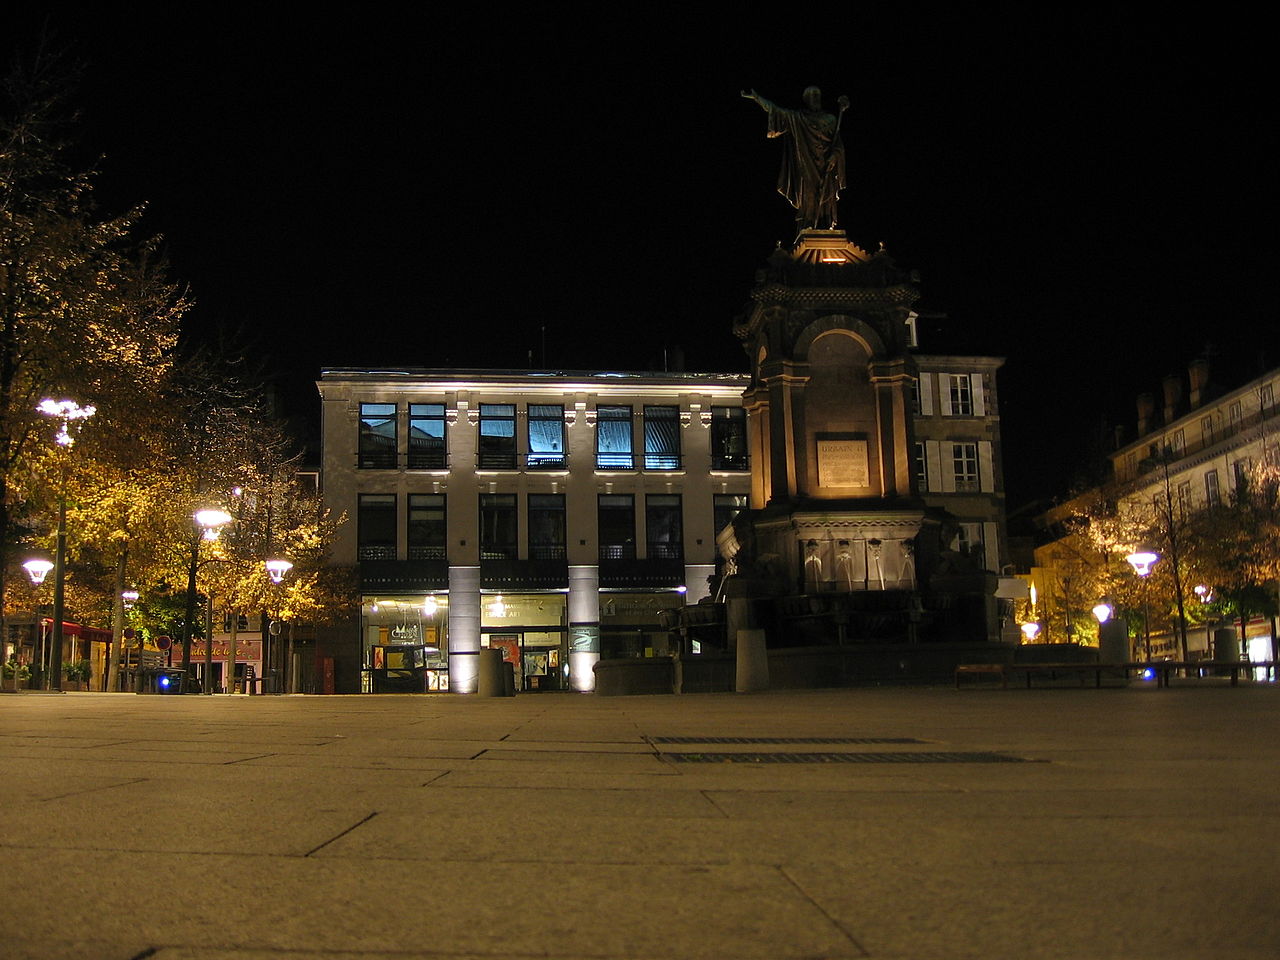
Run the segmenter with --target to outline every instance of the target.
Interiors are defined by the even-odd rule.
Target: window
[[[918,380],[912,380],[909,386],[910,399],[912,414],[917,417],[923,415],[923,408],[921,396],[921,388]]]
[[[917,492],[927,492],[929,488],[927,467],[926,448],[924,441],[915,441],[913,445],[913,474],[915,479]]]
[[[444,404],[409,404],[409,436],[408,469],[446,469],[445,414]]]
[[[636,555],[635,546],[635,530],[634,497],[630,495],[602,494],[598,496],[598,527],[599,555],[601,560],[634,559]]]
[[[1242,406],[1240,401],[1235,401],[1230,404],[1228,409],[1229,429],[1232,432],[1239,428],[1243,419],[1242,414]]]
[[[1209,470],[1205,476],[1206,500],[1208,507],[1218,507],[1221,503],[1218,474],[1217,470]]]
[[[1205,447],[1211,446],[1215,442],[1215,438],[1213,420],[1211,416],[1201,418],[1202,444]]]
[[[968,374],[947,375],[950,403],[950,411],[952,416],[971,416],[973,412],[972,391],[970,378]]]
[[[745,411],[740,407],[713,407],[711,423],[711,466],[712,470],[743,471],[748,470]]]
[[[957,492],[975,492],[980,489],[977,444],[972,442],[952,444],[953,460],[954,487]]]
[[[749,498],[745,495],[733,494],[718,494],[713,496],[713,519],[714,531],[717,535],[743,510],[747,508]]]
[[[644,406],[643,411],[644,453],[644,468],[648,470],[679,470],[681,465],[679,408],[672,406]]]
[[[480,494],[480,551],[482,560],[517,559],[518,539],[517,501],[515,494]]]
[[[396,560],[397,511],[396,496],[392,494],[360,494],[358,500],[357,539],[359,560]]]
[[[1192,510],[1191,491],[1191,485],[1190,481],[1183,481],[1177,485],[1177,507],[1180,517],[1185,518],[1189,516]]]
[[[533,560],[566,560],[566,519],[565,498],[564,494],[528,494],[528,520],[529,558]]]
[[[647,495],[645,502],[646,539],[647,555],[650,559],[662,559],[683,560],[683,541],[681,497],[677,495]]]
[[[565,467],[565,437],[564,410],[562,405],[541,405],[529,404],[528,409],[528,466],[535,469],[560,468]]]
[[[1243,458],[1233,462],[1233,479],[1235,492],[1237,496],[1242,496],[1246,493],[1248,486],[1252,463],[1251,458]]]
[[[958,524],[958,530],[956,542],[956,551],[985,564],[985,552],[982,537],[982,523],[962,522]]]
[[[515,439],[515,406],[511,404],[482,404],[480,404],[479,469],[514,469],[516,456]]]
[[[384,403],[360,403],[360,414],[358,466],[363,469],[396,469],[397,459],[396,405]]]
[[[597,406],[596,464],[598,469],[634,469],[631,427],[632,408],[628,406]]]
[[[432,494],[409,494],[408,501],[407,541],[408,560],[446,560],[446,525],[445,496]]]
[[[1173,432],[1169,439],[1169,449],[1173,456],[1180,457],[1185,453],[1185,439],[1183,430],[1180,429]]]
[[[1274,405],[1274,401],[1273,388],[1272,384],[1266,384],[1259,388],[1259,403],[1261,411],[1266,411],[1272,409]]]

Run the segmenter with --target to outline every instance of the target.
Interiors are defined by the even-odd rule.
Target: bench
[[[1231,687],[1238,686],[1241,672],[1263,669],[1269,682],[1276,679],[1276,661],[1249,662],[1241,660],[1225,661],[1210,660],[1186,661],[1159,660],[1146,662],[1131,661],[1120,663],[1055,663],[1023,664],[1013,663],[961,664],[955,668],[955,685],[958,690],[961,686],[961,677],[990,675],[1000,678],[1002,688],[1007,689],[1010,673],[1025,673],[1026,687],[1030,690],[1034,675],[1049,674],[1055,677],[1059,674],[1079,676],[1082,687],[1090,673],[1094,678],[1096,687],[1100,688],[1103,672],[1119,674],[1127,681],[1132,673],[1142,675],[1150,671],[1158,687],[1169,687],[1172,676],[1179,671],[1201,677],[1223,673],[1229,674]]]

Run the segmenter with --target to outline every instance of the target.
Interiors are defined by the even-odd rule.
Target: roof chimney
[[[1210,361],[1206,358],[1202,357],[1191,362],[1188,368],[1188,372],[1190,387],[1189,401],[1191,409],[1197,409],[1207,397],[1210,372]]]
[[[1137,412],[1138,416],[1137,427],[1137,436],[1141,437],[1149,433],[1153,425],[1155,409],[1155,399],[1151,393],[1142,393],[1137,398]]]
[[[1180,376],[1171,373],[1163,379],[1164,412],[1164,424],[1170,424],[1177,418],[1183,394],[1183,385]]]

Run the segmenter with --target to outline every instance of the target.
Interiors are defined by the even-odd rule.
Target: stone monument
[[[840,125],[849,100],[841,96],[839,115],[823,112],[819,90],[807,88],[802,109],[789,111],[751,91],[742,93],[768,113],[768,136],[782,138],[784,154],[778,189],[796,211],[797,236],[789,248],[780,245],[757,275],[748,306],[733,327],[750,359],[752,381],[744,396],[752,477],[751,506],[717,537],[728,575],[722,583],[731,645],[737,630],[758,626],[761,597],[785,606],[787,599],[821,609],[823,596],[843,595],[844,609],[872,608],[888,613],[890,639],[908,639],[921,619],[921,588],[939,564],[939,535],[946,513],[926,507],[915,489],[912,466],[914,366],[908,321],[919,291],[883,248],[872,255],[855,245],[837,225],[837,201],[846,179]],[[857,616],[844,618],[840,640],[859,631]]]

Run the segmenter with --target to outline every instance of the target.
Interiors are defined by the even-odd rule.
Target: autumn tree
[[[91,475],[111,486],[112,455],[101,458],[102,472],[88,466],[95,456],[82,453],[98,435],[97,453],[122,452],[135,434],[135,420],[167,371],[179,321],[188,303],[166,279],[154,242],[134,239],[141,208],[113,217],[99,215],[93,199],[94,172],[76,170],[70,160],[68,82],[60,60],[42,51],[25,63],[17,63],[0,86],[0,352],[0,525],[5,563],[0,564],[0,601],[4,600],[11,545],[48,527],[47,477],[51,459],[50,424],[35,409],[42,397],[69,395],[99,411],[68,473],[75,511]]]

